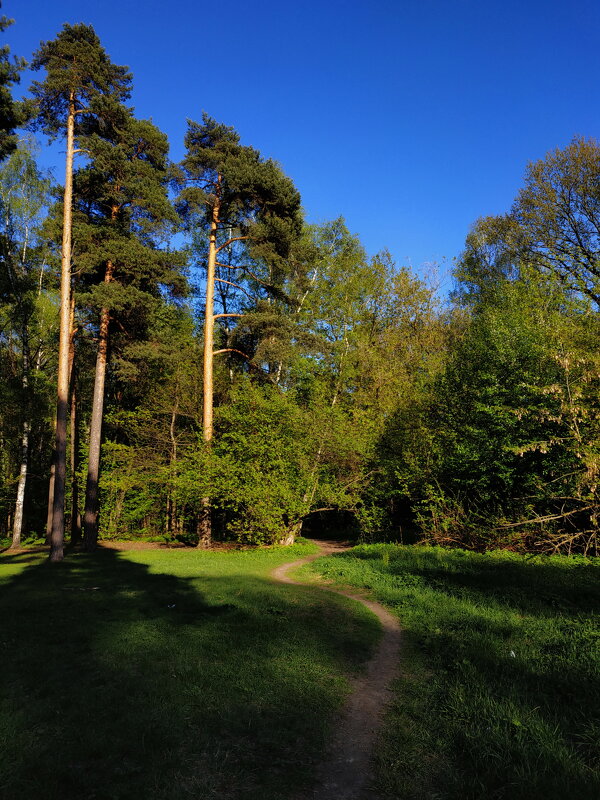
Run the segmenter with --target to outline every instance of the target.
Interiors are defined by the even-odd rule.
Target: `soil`
[[[377,800],[378,794],[373,788],[373,773],[371,759],[374,744],[381,727],[385,709],[392,698],[390,686],[394,679],[398,676],[401,632],[398,620],[381,605],[359,595],[325,586],[318,588],[348,597],[364,605],[378,617],[384,630],[381,640],[363,675],[353,680],[351,694],[334,727],[334,734],[324,758],[318,769],[316,786],[313,792],[296,800]],[[287,584],[303,585],[289,577],[289,573],[298,567],[322,556],[350,549],[348,543],[314,540],[320,549],[318,554],[279,566],[271,573],[274,579]]]

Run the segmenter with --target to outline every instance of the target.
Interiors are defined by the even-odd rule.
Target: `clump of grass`
[[[319,561],[307,568],[333,582],[366,588],[398,614],[405,632],[403,671],[379,754],[380,786],[389,797],[474,800],[509,798],[516,800],[564,800],[571,797],[586,800],[600,797],[600,661],[597,613],[600,606],[600,559],[525,557],[503,551],[481,554],[440,548],[369,545]]]
[[[101,551],[95,554],[73,553],[61,564],[49,565],[42,554],[27,552],[0,555],[0,606],[2,610],[0,696],[0,797],[12,800],[91,798],[95,800],[146,797],[161,800],[224,798],[275,800],[309,788],[332,718],[348,690],[347,675],[360,669],[380,631],[369,613],[349,601],[313,589],[272,583],[268,575],[275,566],[314,551],[313,545],[243,552],[203,552],[192,550]]]

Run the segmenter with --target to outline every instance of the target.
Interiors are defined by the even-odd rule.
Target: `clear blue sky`
[[[202,110],[239,130],[243,141],[278,161],[299,187],[309,221],[321,221],[343,215],[371,253],[388,247],[399,264],[409,263],[418,270],[428,262],[446,260],[446,267],[459,254],[469,227],[478,216],[506,211],[521,184],[526,162],[543,157],[548,150],[566,145],[575,134],[600,137],[600,0],[407,0],[387,1],[327,0],[290,3],[275,0],[231,1],[222,4],[188,0],[133,2],[129,0],[4,0],[2,11],[17,20],[5,37],[14,53],[28,58],[41,40],[53,38],[64,22],[92,24],[114,62],[130,65],[134,76],[134,102],[138,115],[150,118],[170,136],[172,158],[180,159],[186,118],[200,119]]]

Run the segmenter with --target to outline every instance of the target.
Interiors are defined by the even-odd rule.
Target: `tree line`
[[[341,218],[318,225],[305,223],[298,191],[279,165],[242,142],[236,130],[207,116],[188,122],[183,161],[171,163],[167,138],[150,120],[139,119],[129,104],[133,80],[128,68],[113,64],[90,25],[65,25],[54,40],[42,42],[29,65],[40,74],[26,100],[16,103],[11,95],[25,62],[0,52],[0,208],[2,212],[0,298],[0,534],[17,546],[26,538],[47,537],[52,561],[63,559],[65,539],[93,551],[99,536],[151,537],[209,546],[215,537],[254,544],[290,541],[303,528],[342,524],[369,540],[428,541],[477,549],[498,546],[530,551],[596,553],[598,516],[598,306],[600,302],[600,144],[582,137],[528,166],[523,187],[506,215],[480,218],[470,230],[456,269],[452,297],[441,298],[434,282],[395,264],[387,251],[370,256]],[[65,143],[65,180],[59,187],[38,165],[36,134]]]

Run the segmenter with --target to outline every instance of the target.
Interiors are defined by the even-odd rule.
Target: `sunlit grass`
[[[466,800],[497,798],[555,800],[593,800],[600,796],[600,633],[598,629],[600,559],[528,558],[504,552],[480,555],[458,550],[376,545],[364,546],[303,568],[334,582],[367,589],[398,614],[405,632],[403,671],[379,756],[380,785],[391,797]]]
[[[311,545],[219,554],[185,550],[103,551],[93,555],[72,554],[60,565],[49,565],[42,555],[25,553],[0,555],[0,605],[2,609],[0,735],[0,797],[13,799],[38,798],[230,798],[270,800],[292,797],[299,787],[309,787],[334,713],[348,690],[347,676],[356,671],[368,656],[380,630],[373,617],[354,603],[310,588],[278,585],[269,580],[269,570],[312,551]]]

